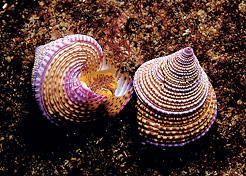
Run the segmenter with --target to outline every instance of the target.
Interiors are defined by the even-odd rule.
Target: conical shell
[[[68,121],[77,122],[84,122],[92,120],[98,113],[113,116],[120,112],[120,111],[130,99],[133,90],[132,81],[128,74],[124,73],[122,74],[112,65],[110,63],[109,59],[103,58],[103,53],[101,48],[97,42],[92,37],[77,34],[75,35],[70,35],[51,42],[45,45],[37,47],[35,51],[35,60],[32,77],[32,83],[36,99],[44,116],[56,124],[64,124]]]
[[[151,60],[141,65],[135,74],[134,79],[134,88],[138,97],[137,104],[137,111],[138,127],[140,135],[144,137],[147,143],[162,146],[181,146],[197,139],[204,135],[209,129],[215,120],[217,111],[217,102],[214,90],[206,74],[202,68],[193,52],[192,48],[188,47],[165,57],[162,57]]]

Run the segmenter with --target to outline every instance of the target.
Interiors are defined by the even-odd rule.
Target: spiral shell
[[[35,51],[35,61],[32,76],[32,83],[36,99],[44,116],[56,124],[64,124],[69,121],[76,122],[86,122],[95,119],[98,113],[110,116],[113,116],[120,112],[122,109],[130,99],[133,91],[132,81],[128,74],[124,73],[123,74],[112,65],[109,59],[103,58],[103,53],[101,48],[97,42],[91,37],[84,35],[77,34],[75,35],[70,35],[51,42],[45,45],[37,47]]]
[[[137,102],[137,111],[138,127],[140,135],[144,137],[146,143],[148,143],[160,146],[182,146],[203,136],[209,129],[215,120],[217,112],[217,102],[214,90],[206,74],[200,65],[191,47],[188,47],[165,57],[156,58],[145,63],[136,71],[134,78],[134,88],[138,97]]]

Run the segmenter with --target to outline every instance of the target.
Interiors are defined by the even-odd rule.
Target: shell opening
[[[84,84],[90,89],[96,93],[96,94],[104,96],[109,96],[109,97],[115,94],[115,92],[118,86],[118,84],[114,75],[115,70],[113,69],[108,69],[103,71],[91,72],[86,74],[80,78],[80,81]]]

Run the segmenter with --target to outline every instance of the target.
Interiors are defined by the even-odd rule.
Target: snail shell
[[[98,113],[110,116],[113,116],[120,112],[122,109],[130,99],[133,91],[132,81],[127,73],[121,73],[111,64],[109,59],[103,57],[103,52],[96,40],[91,37],[84,35],[77,34],[75,35],[70,35],[51,42],[45,45],[37,47],[35,51],[35,61],[32,76],[32,84],[36,99],[44,116],[56,124],[64,124],[69,121],[74,122],[86,122],[95,119]]]
[[[152,144],[160,146],[182,146],[203,136],[209,129],[215,120],[217,111],[217,102],[214,90],[206,74],[199,64],[199,63],[191,47],[188,47],[179,51],[167,56],[154,59],[147,62],[140,66],[134,76],[134,86],[137,96],[137,111],[138,127],[140,135],[144,137],[146,142]]]

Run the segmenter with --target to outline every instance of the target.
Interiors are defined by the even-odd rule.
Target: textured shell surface
[[[130,99],[133,91],[133,84],[130,76],[126,73],[120,73],[120,71],[110,63],[110,59],[104,58],[102,50],[96,40],[91,37],[84,35],[76,34],[74,35],[69,35],[36,48],[35,53],[35,60],[32,75],[32,84],[35,94],[35,98],[44,116],[56,124],[66,124],[67,121],[76,122],[86,122],[95,119],[98,113],[109,116],[113,116],[120,112],[122,109]]]
[[[182,146],[203,136],[209,129],[215,120],[217,113],[217,102],[215,93],[207,75],[202,68],[191,47],[187,47],[170,55],[154,59],[147,62],[140,66],[135,74],[133,83],[137,96],[137,108],[138,130],[140,135],[146,140],[143,142],[159,146],[165,146],[169,147],[174,146]]]

